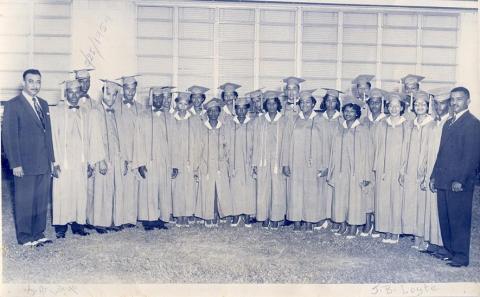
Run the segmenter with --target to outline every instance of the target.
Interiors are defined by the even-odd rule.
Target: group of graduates
[[[275,230],[282,226],[293,225],[293,231],[310,231],[326,229],[350,239],[359,236],[370,236],[391,244],[397,243],[401,234],[413,235],[414,248],[420,250],[442,245],[435,192],[428,185],[439,146],[443,125],[449,116],[450,89],[441,88],[427,92],[420,90],[421,76],[409,75],[402,79],[402,91],[388,92],[371,86],[372,75],[360,75],[353,81],[351,94],[326,88],[323,97],[313,95],[318,90],[301,90],[302,78],[292,77],[284,79],[283,91],[258,90],[238,96],[239,84],[227,83],[220,86],[220,98],[205,99],[208,88],[194,85],[185,91],[175,91],[173,86],[150,87],[148,106],[136,101],[137,83],[135,76],[123,77],[117,81],[103,80],[102,97],[97,102],[88,95],[90,84],[90,69],[74,71],[76,79],[65,82],[65,101],[50,109],[55,162],[53,173],[53,223],[58,238],[64,238],[69,224],[74,234],[89,235],[85,228],[92,228],[101,234],[135,226],[140,220],[145,230],[166,229],[165,222],[173,222],[179,228],[202,222],[207,228],[217,227],[219,222],[227,222],[232,226],[251,227],[253,222],[262,222],[262,227]]]

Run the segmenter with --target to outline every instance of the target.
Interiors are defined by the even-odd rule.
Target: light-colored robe
[[[138,125],[136,125],[135,142],[134,144],[132,168],[138,171],[138,167],[142,166],[146,166],[147,170],[146,179],[140,178],[139,187],[138,210],[138,220],[143,221],[155,221],[159,219],[166,222],[168,221],[172,212],[172,200],[171,177],[172,168],[171,163],[171,137],[172,118],[170,113],[161,111],[155,112],[151,110],[146,110],[139,116]]]
[[[52,221],[53,225],[64,225],[68,223],[75,222],[81,224],[86,224],[87,206],[87,188],[88,182],[87,169],[89,163],[92,167],[98,162],[105,158],[105,154],[100,132],[98,128],[101,124],[100,117],[97,110],[89,110],[82,107],[78,109],[69,109],[65,102],[50,109],[52,128],[52,138],[56,159],[56,163],[60,168],[59,178],[53,178],[52,207]]]
[[[346,222],[351,225],[363,225],[366,221],[367,205],[365,202],[371,192],[369,189],[373,187],[374,178],[373,171],[373,142],[369,132],[368,127],[362,124],[357,119],[349,129],[345,121],[336,128],[333,138],[329,164],[328,181],[334,188],[334,194],[332,208],[332,220],[339,223]],[[362,184],[363,181],[370,181],[369,185],[365,187]]]
[[[242,125],[236,116],[225,123],[227,145],[229,154],[228,158],[229,162],[230,184],[232,195],[233,215],[239,215],[243,214],[254,215],[256,212],[255,181],[252,174],[253,134],[255,126],[255,121],[247,117]]]
[[[197,183],[194,178],[194,174],[199,174],[200,160],[202,153],[202,148],[197,146],[199,136],[199,126],[198,119],[193,116],[187,111],[185,117],[181,117],[176,111],[173,117],[171,133],[171,138],[172,156],[171,158],[172,168],[178,168],[178,174],[176,178],[172,180],[172,191],[173,217],[186,216],[193,216],[195,212],[199,188]]]
[[[264,221],[268,219],[272,221],[279,221],[284,220],[286,212],[286,178],[282,172],[282,148],[284,139],[283,137],[288,121],[284,114],[279,113],[272,119],[267,112],[255,121],[252,167],[257,166],[257,188],[256,219],[259,221]]]
[[[283,166],[290,166],[291,175],[288,180],[287,197],[287,219],[291,221],[297,221],[316,222],[327,218],[328,212],[326,208],[327,204],[325,200],[325,196],[321,196],[320,185],[323,181],[318,176],[319,170],[324,170],[328,168],[328,162],[326,162],[329,151],[324,151],[323,142],[326,136],[326,127],[320,117],[316,112],[312,111],[309,117],[305,118],[302,112],[290,122],[285,132],[282,150],[283,158]]]
[[[219,215],[221,217],[231,216],[233,213],[232,197],[229,183],[228,160],[228,150],[226,140],[226,132],[223,125],[219,120],[216,127],[212,127],[208,121],[205,121],[203,126],[201,126],[199,135],[202,142],[203,151],[200,166],[200,182],[199,195],[196,206],[195,216],[207,220],[211,220],[215,218],[215,206],[217,206]]]
[[[120,150],[121,146],[120,144],[121,140],[118,129],[117,115],[118,110],[112,113],[106,111],[104,104],[100,104],[96,107],[100,114],[101,122],[98,128],[101,132],[104,149],[106,157],[106,161],[108,169],[106,175],[100,174],[98,164],[95,169],[94,192],[94,197],[92,205],[89,209],[87,216],[90,224],[99,227],[109,227],[122,224],[115,219],[120,215],[116,213],[117,200],[121,199],[123,191],[123,170],[124,166]]]
[[[402,117],[402,123],[395,125],[392,124],[390,117],[379,124],[375,141],[375,152],[374,165],[376,189],[375,200],[375,220],[376,230],[380,232],[387,232],[399,235],[402,231],[402,212],[403,196],[404,192],[398,181],[400,174],[403,172],[405,164],[403,163],[408,146],[409,135],[411,130],[406,119]]]
[[[425,210],[424,240],[436,245],[443,246],[438,214],[437,193],[430,192],[430,189],[427,189],[427,194]],[[428,186],[429,179],[427,178],[431,176],[438,152],[442,133],[443,126],[449,117],[448,113],[443,118],[436,120],[432,123],[431,131],[428,135],[427,143],[428,143],[427,149],[422,151],[422,153],[427,154],[427,157],[421,156],[421,160],[424,160],[426,181]]]
[[[427,192],[421,190],[420,186],[426,177],[426,172],[424,164],[427,161],[420,158],[426,158],[427,154],[421,152],[428,149],[428,136],[431,132],[433,118],[427,117],[422,123],[418,123],[418,117],[409,123],[411,131],[409,134],[409,143],[405,157],[404,184],[404,198],[402,212],[402,233],[423,237],[424,235]]]

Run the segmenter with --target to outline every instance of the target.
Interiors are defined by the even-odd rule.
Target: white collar
[[[335,112],[333,116],[331,117],[333,118],[329,118],[327,112],[328,111],[323,112],[323,117],[328,120],[332,120],[336,119],[341,115],[339,111],[335,110]]]
[[[197,115],[197,113],[194,107],[192,106],[189,110],[192,115]],[[202,109],[200,113],[200,115],[206,114],[204,113],[206,112],[205,109]]]
[[[360,125],[360,123],[357,118],[353,123],[351,127],[349,128],[352,129],[353,129]],[[346,129],[348,129],[347,121],[345,121],[347,120],[343,121],[342,126]]]
[[[378,117],[377,117],[374,121],[373,116],[370,112],[368,115],[368,119],[372,122],[378,122],[385,118],[387,116],[383,113],[380,113]]]
[[[279,112],[277,112],[273,120],[273,122],[275,122],[279,120],[282,116],[283,115]],[[268,112],[265,113],[265,118],[266,118],[268,122],[272,122],[272,118],[271,120],[270,116]]]
[[[439,120],[437,121],[435,122],[437,122],[437,126],[441,124],[442,123],[443,123],[448,119],[450,118],[450,114],[448,113],[444,114],[446,115],[441,116]]]
[[[229,115],[232,115],[232,112],[229,110],[227,105],[223,106],[223,111]]]
[[[188,119],[191,115],[192,114],[188,111],[186,111],[186,113],[184,117],[182,119],[180,116],[177,110],[174,115],[175,119],[178,120],[184,120]]]
[[[469,110],[467,109],[464,110],[456,114],[455,115],[455,121],[456,121],[464,114]]]
[[[32,101],[33,103],[33,97],[28,94],[23,90],[22,89],[22,94],[28,101]]]
[[[418,121],[418,117],[415,118],[413,122],[414,125],[419,129],[429,123],[433,121],[433,119],[429,114],[422,123],[419,123]]]
[[[317,112],[316,112],[312,110],[312,111],[308,119],[309,119],[309,120],[314,118],[317,114]],[[305,117],[303,111],[300,111],[299,116],[301,119],[305,119]]]
[[[114,109],[113,106],[112,104],[112,107],[109,107],[108,104],[107,106],[103,100],[101,101],[104,108],[105,109]]]
[[[399,123],[395,124],[394,125],[392,121],[391,120],[391,116],[389,116],[386,120],[387,124],[393,127],[395,127],[402,124],[402,123],[406,121],[406,118],[402,116],[400,116],[400,118]]]
[[[247,115],[244,122],[242,123],[244,124],[248,123],[251,119],[251,118]],[[239,121],[237,116],[236,115],[233,119],[236,123],[241,125],[243,124],[239,122],[241,121]]]
[[[135,103],[136,102],[132,101],[134,103],[127,102],[129,103],[124,103],[124,101],[122,101],[122,104],[128,108],[131,108]]]
[[[208,119],[204,122],[204,123],[206,127],[210,130],[214,129],[213,128],[210,123]],[[223,124],[219,121],[217,121],[217,125],[216,125],[215,129],[219,129],[222,125]]]

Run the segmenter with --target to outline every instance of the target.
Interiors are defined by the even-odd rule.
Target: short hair
[[[200,94],[202,98],[202,100],[206,100],[206,95],[204,94]],[[193,96],[196,94],[191,94],[190,96],[190,100],[193,101]]]
[[[188,99],[188,105],[192,104],[192,100],[190,96]],[[177,104],[178,103],[178,99],[181,97],[177,96],[174,100]]]
[[[208,110],[215,108],[219,111],[217,112],[221,112],[222,110],[222,108],[218,106],[213,106],[215,107],[211,107],[206,109],[206,110],[208,114]]]
[[[221,99],[224,100],[224,96],[225,92],[224,90],[221,94]],[[238,97],[238,92],[234,91],[233,90],[233,94],[237,97]]]
[[[23,80],[25,81],[27,75],[30,74],[37,75],[41,76],[41,74],[39,70],[35,69],[28,69],[23,72]]]
[[[366,82],[366,84],[370,89],[371,87],[371,82]],[[356,87],[358,88],[360,84],[357,84]]]
[[[456,92],[462,92],[468,97],[466,98],[470,98],[470,93],[468,89],[464,87],[460,86],[461,87],[456,87],[451,90],[451,93]]]
[[[405,113],[406,109],[406,104],[403,100],[399,100],[400,104],[402,108],[401,113],[400,111],[400,115],[403,115]],[[385,108],[388,112],[388,109],[390,104],[391,103],[386,101],[385,104]]]
[[[317,101],[313,96],[308,97],[310,98],[314,106],[316,105]],[[301,101],[300,99],[297,103],[297,105],[299,105]]]
[[[245,108],[250,109],[251,108],[251,104],[249,103],[248,103],[244,105],[247,107]],[[234,104],[234,108],[235,108],[239,106],[242,106],[236,103]]]
[[[356,119],[360,118],[361,116],[361,107],[359,105],[351,103],[349,103],[347,104],[343,106],[342,105],[341,111],[342,109],[342,113],[344,113],[346,108],[348,107],[352,107],[355,110],[356,114]]]
[[[325,112],[327,109],[326,105],[326,101],[329,95],[327,94],[322,98],[322,102],[320,106],[320,112]],[[335,97],[337,102],[335,109],[338,111],[340,111],[340,101],[338,97]]]
[[[279,113],[282,109],[282,105],[280,99],[278,97],[274,97],[276,98],[273,98],[277,105],[277,110]],[[263,103],[263,110],[266,111],[267,111],[267,102],[271,99],[265,99]]]

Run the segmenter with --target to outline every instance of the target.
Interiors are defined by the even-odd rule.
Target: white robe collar
[[[399,126],[400,125],[407,120],[406,119],[406,118],[402,116],[400,116],[400,119],[399,123],[395,124],[391,121],[391,117],[389,116],[386,120],[387,124],[393,127]]]
[[[314,118],[317,114],[317,112],[313,111],[312,111],[308,119],[309,119],[309,120]],[[299,112],[299,116],[301,119],[305,119],[305,115],[304,115],[303,111],[301,111]]]
[[[374,121],[373,116],[370,112],[368,115],[368,120],[369,118],[370,122],[378,122],[385,118],[387,116],[383,113],[380,113],[380,114]]]
[[[433,118],[432,117],[428,115],[422,123],[419,123],[418,121],[418,117],[415,118],[413,122],[413,123],[417,129],[419,129],[424,126],[433,121]]]
[[[239,118],[236,116],[233,118],[234,122],[236,122],[238,124],[242,125],[247,123],[252,119],[247,115],[244,122],[242,123],[244,124],[240,123],[241,122],[237,119]]]
[[[226,104],[225,106],[222,107],[224,108],[222,108],[225,113],[229,115],[232,115],[232,113],[228,108]]]
[[[197,115],[197,113],[194,107],[192,106],[189,110],[192,115]],[[203,108],[199,114],[200,115],[204,115],[206,112],[205,108],[204,110]]]
[[[177,110],[174,115],[175,119],[181,121],[181,120],[185,120],[189,118],[190,118],[191,114],[189,111],[186,111],[186,113],[184,117],[182,118],[179,114]]]
[[[359,122],[357,118],[353,123],[350,129],[354,129],[355,128],[361,124],[360,121]],[[345,121],[347,120],[343,121],[342,126],[346,129],[348,129],[347,121]]]
[[[329,118],[326,111],[324,112],[323,113],[323,117],[328,120],[333,120],[338,118],[341,114],[340,112],[336,110],[333,116],[331,117],[333,118]]]
[[[282,113],[278,112],[277,112],[273,120],[273,122],[277,122],[282,116]],[[268,122],[272,122],[272,118],[271,120],[270,116],[268,112],[266,113],[265,114],[265,118],[266,118]]]
[[[213,130],[214,129],[211,125],[208,119],[204,122],[204,124],[209,130]],[[222,125],[223,124],[219,121],[217,121],[217,125],[216,125],[215,129],[219,129]]]

